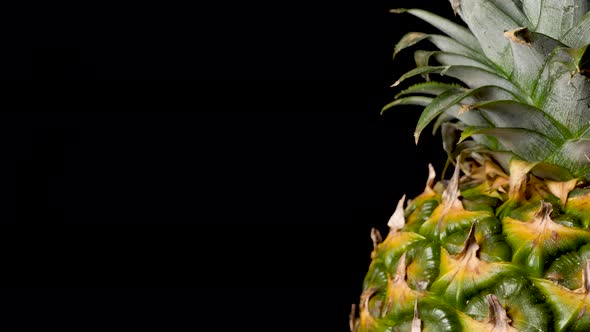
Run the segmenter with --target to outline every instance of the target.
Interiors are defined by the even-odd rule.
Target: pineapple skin
[[[371,235],[374,245],[369,270],[365,278],[357,316],[355,305],[351,313],[350,326],[352,332],[394,331],[590,331],[590,231],[590,187],[577,180],[559,182],[539,179],[526,170],[532,168],[524,162],[511,162],[511,177],[489,160],[481,162],[466,160],[460,166],[469,173],[461,177],[458,166],[451,180],[434,184],[434,172],[431,166],[429,180],[423,193],[404,204],[403,197],[389,222],[389,232],[384,239],[375,228]]]

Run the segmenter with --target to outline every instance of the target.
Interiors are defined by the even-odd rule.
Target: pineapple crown
[[[414,55],[417,67],[401,76],[392,86],[396,86],[409,78],[420,75],[425,78],[426,82],[415,84],[397,94],[394,101],[384,107],[383,112],[397,105],[417,105],[425,107],[418,121],[415,132],[416,144],[424,128],[433,122],[433,134],[440,129],[443,140],[443,146],[451,161],[460,156],[477,154],[492,158],[507,170],[510,160],[515,158],[533,163],[532,174],[554,180],[584,179],[590,182],[590,40],[590,0],[450,0],[453,10],[467,24],[468,28],[426,11],[418,9],[395,9],[393,13],[409,13],[431,24],[446,35],[409,32],[395,46],[394,57],[402,50],[426,39],[437,47],[438,51],[417,50]],[[446,75],[457,80],[463,84],[451,84],[430,80],[430,74]]]

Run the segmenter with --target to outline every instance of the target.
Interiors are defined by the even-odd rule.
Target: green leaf
[[[556,181],[565,181],[573,179],[572,173],[563,167],[561,166],[540,161],[541,162],[535,163],[534,167],[530,171],[530,173],[539,178]]]
[[[461,65],[475,67],[490,72],[494,72],[494,69],[487,64],[483,61],[459,54],[441,51],[433,51],[417,50],[414,54],[414,59],[417,67],[422,67],[429,66],[430,59],[433,58],[440,64],[445,66],[456,65]],[[429,82],[429,77],[427,73],[422,75]]]
[[[537,78],[534,81],[535,86],[532,96],[534,106],[535,105],[541,107],[550,92],[554,77],[562,74],[568,72],[568,68],[561,63],[572,59],[568,56],[567,51],[561,48],[558,48],[553,50],[548,58],[546,59],[542,69],[538,74]]]
[[[465,126],[492,127],[492,125],[480,112],[474,111],[464,110],[467,108],[462,108],[458,106],[455,108],[450,108],[444,113],[452,116],[461,121],[459,122]]]
[[[530,171],[530,173],[540,178],[556,181],[564,181],[571,180],[573,177],[571,173],[567,169],[563,167],[558,165],[545,162],[538,162]]]
[[[410,47],[423,40],[429,37],[429,35],[424,33],[418,32],[410,32],[406,34],[405,34],[395,46],[394,48],[394,52],[393,57],[395,58],[398,53],[402,50],[406,48]]]
[[[579,136],[579,138],[590,138],[590,125],[586,127],[584,131],[582,131],[582,132]]]
[[[476,67],[466,66],[429,66],[416,68],[402,75],[392,86],[396,86],[405,80],[411,77],[428,73],[439,73],[441,76],[444,75],[457,78],[471,88],[476,88],[484,86],[496,86],[512,93],[519,98],[528,98],[528,96],[522,96],[520,91],[509,81],[500,77],[493,73]],[[522,101],[527,101],[527,99]]]
[[[525,11],[529,17],[536,31],[547,35],[555,39],[559,39],[572,29],[576,24],[588,11],[587,2],[576,0],[524,0]],[[539,4],[533,4],[533,2],[539,2]]]
[[[426,106],[430,104],[434,98],[419,96],[408,96],[410,97],[401,98],[393,101],[382,108],[381,113],[382,114],[386,111],[393,107],[401,105],[409,105]]]
[[[487,59],[479,53],[470,49],[453,39],[446,36],[434,34],[426,34],[419,32],[410,32],[402,37],[395,47],[393,57],[395,58],[399,52],[418,43],[419,42],[426,39],[433,43],[437,48],[445,52],[453,53],[463,55],[469,58],[477,60],[482,63],[486,63]]]
[[[534,31],[538,31],[537,26],[538,26],[539,20],[541,13],[542,0],[523,0],[522,2],[523,10],[532,26],[531,27]]]
[[[576,71],[585,76],[590,78],[590,45],[585,45],[581,47],[566,49],[565,51],[569,54],[575,67],[575,71]]]
[[[455,123],[445,122],[442,124],[441,133],[442,141],[444,150],[447,154],[449,160],[454,160],[453,155],[453,150],[455,152],[458,139],[458,135],[459,129]],[[435,132],[432,133],[435,134]]]
[[[462,143],[467,139],[473,136],[473,135],[477,135],[482,134],[482,130],[490,128],[488,127],[469,126],[463,130],[459,139],[458,143]]]
[[[439,128],[445,124],[448,124],[451,120],[456,119],[460,111],[460,107],[459,106],[455,106],[450,108],[437,117],[433,126],[432,135],[435,135]],[[462,124],[454,123],[453,122],[453,126],[458,129],[460,129],[461,125]],[[443,134],[443,138],[444,140],[444,136]]]
[[[449,68],[446,66],[425,66],[421,67],[418,67],[411,70],[402,75],[392,86],[393,87],[397,86],[398,85],[405,80],[414,76],[432,73],[438,73]]]
[[[511,34],[508,33],[514,61],[513,71],[510,79],[518,85],[527,95],[532,95],[536,85],[536,80],[541,74],[547,60],[553,50],[557,47],[562,45],[560,42],[542,34],[530,32],[526,29],[519,29]],[[517,31],[519,35],[515,36]]]
[[[465,111],[461,106],[457,105],[453,105],[446,110],[440,115],[436,119],[433,126],[432,134],[434,135],[439,128],[444,124],[454,119],[460,120],[460,123],[453,123],[453,127],[459,130],[463,130],[466,126],[485,127],[485,128],[490,127],[490,123],[477,112],[473,112]]]
[[[575,135],[581,134],[587,127],[590,122],[590,80],[586,77],[576,72],[580,54],[577,49],[569,49],[557,48],[548,60],[538,80],[538,84],[535,89],[534,98],[536,107],[544,110],[547,114],[566,127]]]
[[[474,135],[490,135],[495,137],[503,147],[498,150],[504,150],[511,151],[522,159],[530,161],[538,161],[543,160],[548,157],[556,150],[556,146],[550,139],[539,133],[530,130],[519,128],[469,128],[462,133],[462,140]]]
[[[430,58],[435,51],[418,50],[414,52],[414,59],[417,67],[420,67],[429,66],[429,64]]]
[[[503,35],[505,31],[510,31],[523,25],[515,21],[512,17],[501,10],[502,6],[507,6],[506,1],[474,0],[462,0],[459,13],[471,30],[481,44],[484,54],[497,65],[501,68],[504,73],[508,73],[512,72],[513,60],[509,42]]]
[[[415,16],[429,23],[444,33],[464,46],[478,52],[482,52],[479,43],[473,34],[468,29],[449,20],[424,10],[418,9],[409,9],[404,11]]]
[[[442,65],[448,66],[460,65],[474,67],[482,69],[490,72],[494,72],[494,69],[480,60],[474,59],[463,55],[452,53],[438,51],[440,52],[432,52],[430,55]]]
[[[424,128],[433,120],[440,116],[443,112],[451,107],[456,108],[458,113],[459,106],[454,102],[461,93],[458,93],[454,91],[446,91],[433,100],[432,103],[425,108],[420,117],[414,134],[416,142],[417,143],[420,135]]]
[[[590,80],[578,73],[572,77],[568,71],[559,76],[552,83],[547,97],[542,105],[542,109],[547,113],[572,131],[572,133],[579,133],[585,129],[590,121]]]
[[[521,6],[516,4],[513,0],[490,0],[500,11],[508,16],[515,22],[521,26],[529,26],[530,24],[529,20],[521,9]]]
[[[416,143],[417,142],[421,133],[426,126],[440,115],[446,110],[453,106],[455,106],[464,101],[471,104],[481,99],[498,99],[510,97],[510,93],[501,88],[496,86],[482,86],[477,88],[468,90],[463,92],[447,91],[441,94],[430,103],[423,111],[417,125],[415,132]]]
[[[575,176],[581,176],[590,181],[590,138],[581,138],[579,139],[574,139],[566,141],[563,145],[545,160],[548,162],[560,165],[568,169]]]
[[[445,36],[439,35],[430,35],[429,41],[430,41],[439,49],[444,52],[460,54],[468,57],[474,59],[478,60],[483,63],[484,63],[489,61],[481,54],[468,48],[451,38]]]
[[[542,110],[528,104],[523,103],[511,100],[495,100],[495,101],[479,103],[472,106],[474,109],[478,109],[488,121],[492,123],[494,127],[507,128],[512,127],[528,129],[536,132],[543,133],[556,144],[561,144],[567,138],[572,137],[567,129],[543,112]]]
[[[423,94],[434,95],[436,96],[446,91],[451,90],[457,91],[460,90],[465,90],[465,88],[455,84],[450,84],[432,81],[433,82],[426,82],[420,83],[413,85],[397,94],[395,98],[406,95],[411,94]]]
[[[570,47],[579,47],[585,45],[590,44],[590,12],[587,12],[577,24],[568,31],[562,38],[562,42]]]

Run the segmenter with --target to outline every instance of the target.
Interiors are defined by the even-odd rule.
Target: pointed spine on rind
[[[495,294],[490,294],[486,296],[486,301],[488,302],[490,313],[490,319],[494,326],[492,331],[497,332],[505,332],[514,330],[510,325],[511,319],[507,315],[506,311],[497,298]]]
[[[414,305],[414,314],[412,322],[411,332],[421,332],[421,321],[419,317],[418,306],[418,299],[416,299]]]
[[[404,227],[405,223],[404,211],[404,207],[403,207],[406,196],[405,193],[400,200],[399,200],[395,211],[391,217],[388,222],[388,226],[390,227],[391,231],[396,231],[400,230]]]
[[[512,200],[516,200],[518,201],[524,198],[526,187],[528,175],[529,171],[537,164],[515,159],[514,159],[510,163],[510,176],[509,183],[510,187],[509,192],[509,198]]]
[[[429,172],[427,181],[426,186],[424,190],[425,193],[429,193],[429,194],[434,192],[433,189],[434,182],[436,177],[436,172],[434,168],[430,162],[428,165],[428,168]]]

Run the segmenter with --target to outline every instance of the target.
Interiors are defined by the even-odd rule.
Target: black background
[[[108,4],[92,7],[37,8],[30,16],[37,20],[36,28],[24,27],[4,77],[35,81],[14,82],[4,87],[5,107],[0,116],[4,172],[2,192],[6,215],[0,226],[3,285],[0,296],[7,309],[3,315],[18,320],[25,331],[29,324],[75,330],[127,330],[136,328],[175,331],[238,330],[279,331],[347,331],[350,303],[357,302],[371,249],[370,228],[377,227],[385,234],[387,221],[401,195],[417,196],[423,188],[430,161],[440,173],[444,160],[439,138],[425,134],[417,147],[412,135],[420,108],[405,107],[380,116],[378,111],[399,91],[388,87],[404,72],[412,68],[411,50],[391,61],[393,46],[406,31],[435,32],[430,26],[410,16],[388,14],[389,8],[420,7],[452,17],[448,2],[403,1],[315,3],[220,3],[218,8],[182,5]]]

